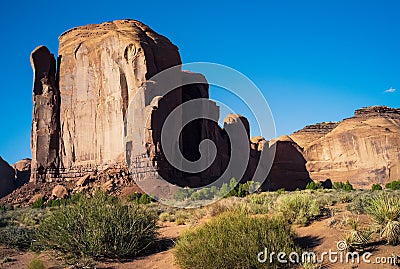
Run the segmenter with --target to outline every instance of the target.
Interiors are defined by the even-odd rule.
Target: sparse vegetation
[[[123,205],[117,198],[111,198],[102,192],[97,192],[91,199],[83,197],[75,204],[52,211],[40,224],[37,230],[37,241],[35,245],[48,249],[56,250],[63,254],[74,261],[87,258],[93,258],[94,260],[105,257],[114,258],[134,257],[141,254],[154,242],[156,235],[156,215],[137,205]]]
[[[215,186],[208,188],[202,188],[198,190],[195,190],[187,188],[177,190],[174,194],[174,199],[178,201],[183,201],[188,200],[192,201],[205,200],[211,200],[224,197],[224,198],[233,196],[238,197],[244,197],[258,190],[259,188],[259,184],[255,182],[251,181],[244,183],[238,183],[235,178],[232,178],[229,183],[230,184],[225,183],[219,188]]]
[[[195,268],[204,269],[212,269],[216,268],[225,269],[254,268],[284,268],[288,266],[273,260],[271,264],[268,258],[265,263],[260,263],[257,259],[257,253],[264,250],[264,246],[267,248],[269,253],[282,251],[288,253],[299,250],[294,241],[295,235],[289,224],[282,219],[262,217],[252,217],[242,213],[233,212],[226,212],[202,226],[198,228],[187,232],[177,241],[174,253],[178,265],[183,269]]]

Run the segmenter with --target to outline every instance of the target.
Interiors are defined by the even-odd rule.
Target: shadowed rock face
[[[306,161],[303,155],[302,149],[288,136],[282,136],[278,138],[270,141],[270,144],[275,146],[276,148],[275,158],[270,172],[264,185],[262,186],[264,190],[272,190],[274,191],[283,188],[286,190],[292,191],[298,189],[304,189],[308,183],[312,181],[306,167]]]
[[[329,177],[332,181],[344,181],[348,180],[357,187],[366,188],[375,183],[379,183],[383,184],[400,178],[400,142],[399,138],[400,128],[400,109],[393,109],[386,107],[369,107],[355,111],[354,117],[346,119],[341,122],[333,129],[325,134],[317,133],[319,134],[311,133],[308,138],[304,131],[297,132],[291,136],[295,140],[308,141],[303,143],[304,151],[304,157],[307,161],[307,168],[313,180],[324,180]],[[312,138],[317,135],[321,137],[313,141]]]
[[[16,188],[15,183],[15,170],[5,161],[0,157],[0,198],[10,193]]]
[[[31,142],[32,160],[32,178],[36,180],[44,180],[47,173],[51,172],[58,175],[59,159],[59,114],[60,94],[56,84],[56,62],[53,54],[44,46],[39,46],[31,54],[31,64],[34,72],[33,93],[33,113]]]

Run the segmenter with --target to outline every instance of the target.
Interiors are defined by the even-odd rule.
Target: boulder
[[[62,199],[67,197],[68,196],[68,192],[67,188],[62,185],[57,185],[53,188],[51,196],[55,199]]]
[[[86,175],[82,177],[76,182],[76,186],[79,187],[81,187],[87,185],[89,183],[91,175],[89,174]]]

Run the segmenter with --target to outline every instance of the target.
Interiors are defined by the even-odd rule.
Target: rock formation
[[[32,131],[32,182],[52,181],[60,178],[78,180],[86,175],[107,169],[124,170],[129,166],[132,179],[138,182],[148,178],[160,176],[173,184],[192,187],[206,185],[222,175],[227,168],[231,155],[230,143],[241,144],[243,148],[250,149],[248,121],[239,115],[228,115],[222,130],[218,125],[219,107],[209,99],[208,84],[204,75],[173,69],[174,75],[168,78],[168,83],[182,85],[170,91],[162,83],[150,78],[164,70],[181,64],[178,48],[166,38],[158,34],[142,23],[132,20],[121,20],[105,23],[74,28],[62,34],[59,38],[59,46],[57,68],[54,57],[44,46],[39,47],[32,52],[31,59],[34,75],[33,99],[34,103]],[[209,119],[197,119],[184,126],[179,140],[161,148],[161,131],[167,117],[178,107],[187,102],[201,98],[200,106],[193,110],[209,115]],[[166,153],[177,155],[177,148],[187,160],[194,162],[203,157],[202,162],[211,164],[208,168],[200,172],[188,172],[176,168],[166,159]],[[181,126],[190,111],[181,108],[179,117],[175,119],[174,126]],[[208,144],[201,144],[205,140],[212,140],[217,150],[215,159],[211,159],[214,148]],[[236,137],[228,137],[229,130],[235,130]],[[239,135],[240,127],[244,123],[246,132]],[[233,178],[236,174],[234,166],[228,176]],[[103,184],[108,188],[114,186],[106,180]],[[246,177],[251,178],[251,173],[247,173]]]
[[[322,122],[324,123],[319,123],[312,125],[305,126],[304,128],[290,135],[290,138],[301,147],[304,148],[311,143],[324,136],[330,132],[335,128],[336,128],[339,123],[337,122]]]
[[[0,198],[12,192],[15,188],[15,170],[5,161],[0,157]]]
[[[60,96],[59,91],[56,85],[56,62],[53,54],[44,46],[38,46],[31,54],[31,65],[34,71],[33,92],[33,114],[31,138],[32,166],[32,178],[44,180],[47,175],[52,174],[57,175],[59,166],[59,112]]]
[[[325,123],[306,128],[297,132],[290,136],[293,140],[298,142],[304,149],[303,155],[307,162],[306,166],[312,179],[321,181],[329,178],[333,181],[349,181],[357,187],[366,188],[375,183],[379,183],[383,184],[400,178],[400,142],[399,138],[400,128],[400,109],[395,109],[379,106],[359,109],[355,111],[354,117],[346,119],[339,123]]]
[[[306,161],[303,155],[302,148],[288,136],[282,136],[270,141],[270,146],[275,145],[276,148],[275,157],[272,167],[267,179],[264,184],[263,189],[266,190],[277,190],[283,188],[290,191],[298,189],[304,189],[308,183],[312,181],[306,167]]]
[[[94,184],[99,184],[108,191],[113,191],[119,186],[126,186],[126,179],[139,182],[160,176],[175,185],[194,187],[206,185],[220,177],[234,177],[242,182],[256,178],[263,180],[267,176],[259,171],[269,171],[270,160],[275,157],[271,172],[262,187],[267,190],[304,188],[311,179],[339,181],[349,180],[357,186],[365,186],[377,182],[382,183],[400,178],[398,136],[400,119],[398,110],[385,107],[373,107],[356,111],[355,116],[340,123],[323,123],[309,126],[289,136],[284,136],[269,142],[261,137],[249,138],[249,121],[240,115],[228,115],[224,121],[224,128],[218,127],[219,109],[216,103],[209,100],[208,83],[203,75],[180,70],[181,61],[178,48],[167,39],[140,22],[132,20],[120,20],[74,28],[60,35],[57,62],[46,47],[41,46],[32,51],[31,62],[34,72],[32,137],[31,135],[32,164],[31,183],[68,181],[72,179],[79,183],[70,184],[74,191],[80,191]],[[181,133],[168,143],[162,143],[162,130],[170,117],[177,111],[172,123]],[[205,164],[210,164],[206,170],[178,169],[167,156],[181,157],[201,167]],[[164,84],[153,76],[171,70],[172,74]],[[186,122],[193,111],[209,117]],[[195,100],[202,100],[195,109],[184,106]],[[230,161],[234,156],[237,165],[231,166]],[[178,160],[178,164],[186,165],[184,161]],[[214,143],[202,143],[210,140]]]
[[[24,184],[29,181],[30,173],[30,159],[25,159],[18,162],[12,165],[10,165],[0,157],[0,198],[1,198],[7,195]]]

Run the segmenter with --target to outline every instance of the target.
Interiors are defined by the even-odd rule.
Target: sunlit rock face
[[[324,180],[329,177],[332,181],[349,181],[356,186],[366,188],[375,183],[386,183],[400,178],[400,109],[395,109],[377,106],[379,107],[370,107],[356,110],[354,116],[344,120],[338,124],[334,123],[325,128],[314,128],[315,132],[297,132],[290,136],[295,140],[300,141],[299,143],[304,149],[304,156],[307,162],[306,166],[312,179],[317,180]],[[331,130],[327,129],[334,126]]]
[[[144,114],[144,107],[149,106],[154,96],[146,87],[146,81],[158,72],[181,63],[177,47],[172,44],[167,38],[157,34],[148,27],[138,21],[124,20],[75,28],[68,31],[61,35],[59,39],[59,57],[60,61],[59,74],[59,85],[62,102],[60,108],[60,130],[61,134],[60,147],[60,158],[63,167],[86,166],[121,162],[125,161],[125,150],[124,137],[127,131],[136,131],[138,136],[136,143],[143,147],[145,121]],[[138,130],[127,130],[126,121],[128,106],[133,101],[137,111],[132,128]],[[141,149],[138,153],[147,153]]]

